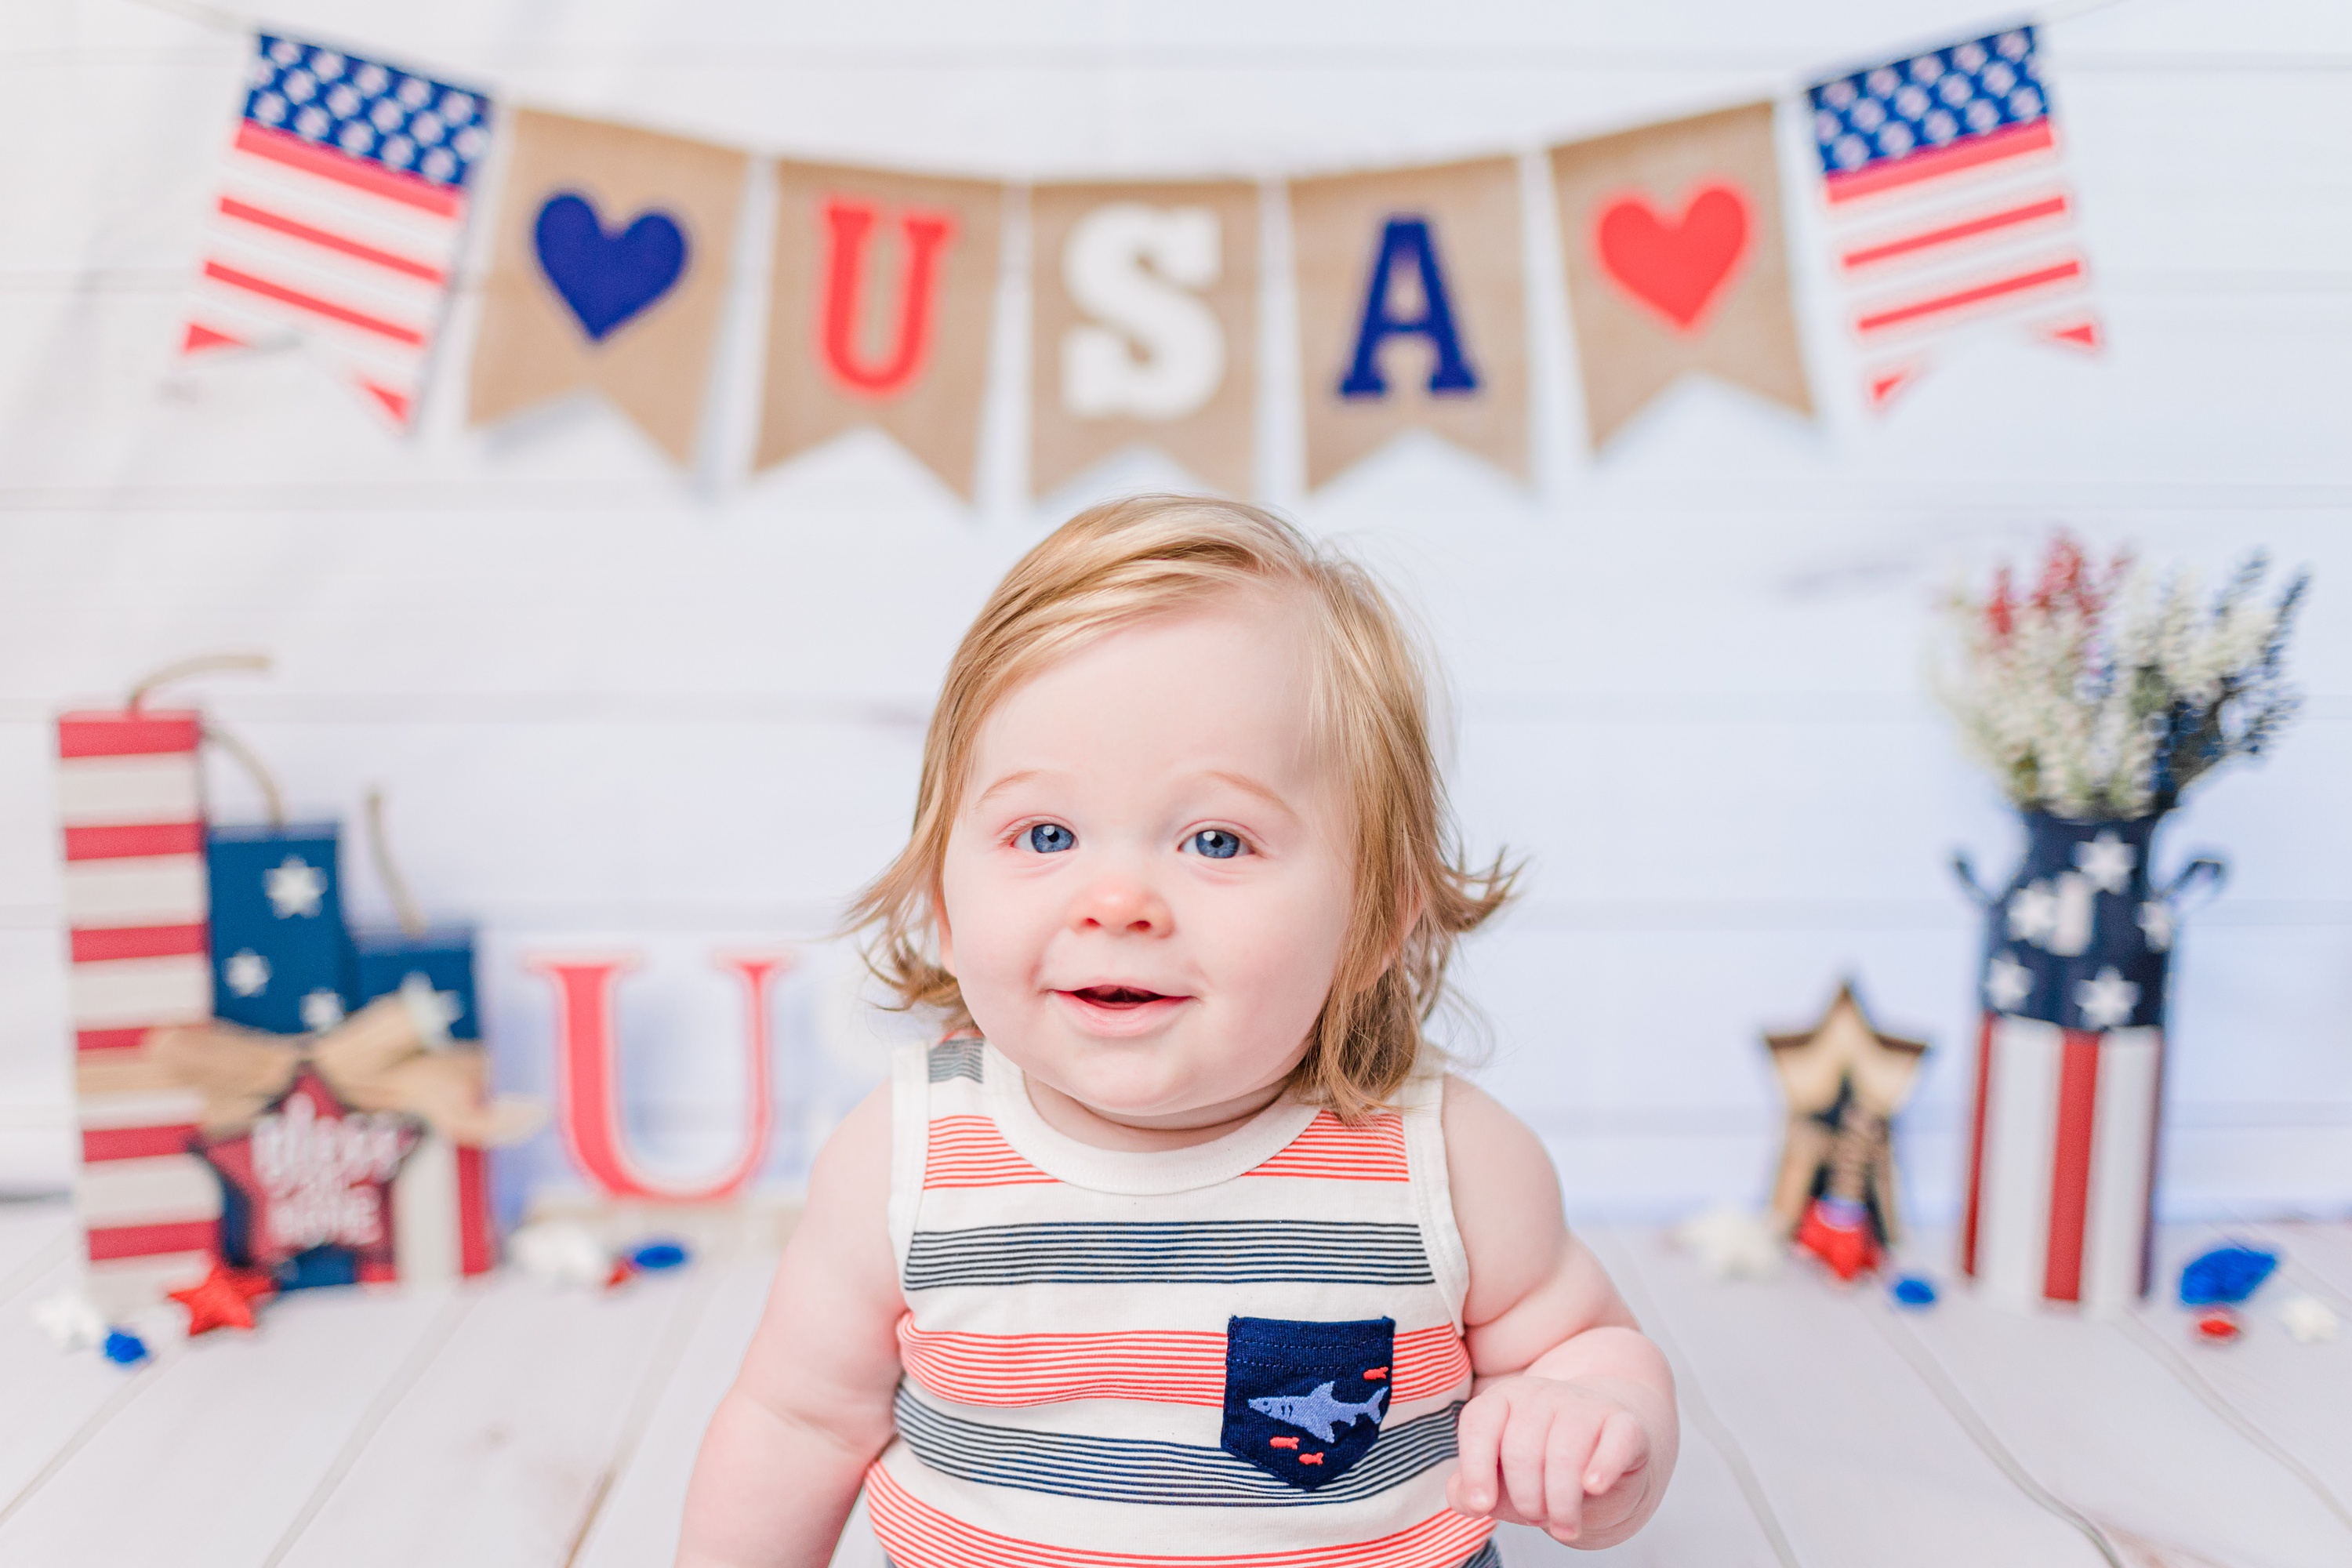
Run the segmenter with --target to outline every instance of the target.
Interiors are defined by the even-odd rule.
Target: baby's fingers
[[[1638,1470],[1649,1461],[1650,1445],[1647,1431],[1632,1414],[1620,1409],[1608,1416],[1594,1445],[1582,1479],[1581,1489],[1584,1495],[1597,1497],[1611,1491],[1623,1478]]]
[[[1509,1416],[1509,1406],[1499,1395],[1491,1394],[1471,1399],[1457,1419],[1457,1469],[1448,1484],[1449,1505],[1460,1512],[1483,1516],[1493,1511],[1501,1499],[1498,1477],[1502,1436]]]

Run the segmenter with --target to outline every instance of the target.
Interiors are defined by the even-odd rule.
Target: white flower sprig
[[[2309,576],[2298,574],[2274,604],[2253,596],[2267,566],[2260,554],[2247,561],[2200,614],[2200,587],[2191,574],[2175,573],[2163,580],[2121,555],[2103,574],[2063,534],[2053,542],[2038,584],[2021,597],[2005,565],[1984,598],[1956,588],[1947,605],[1946,629],[1952,646],[1937,672],[1938,695],[1959,722],[1966,747],[1989,767],[2016,805],[2075,819],[2134,818],[2168,810],[2187,786],[2229,759],[2259,755],[2294,714],[2300,700],[2283,679],[2283,649]]]

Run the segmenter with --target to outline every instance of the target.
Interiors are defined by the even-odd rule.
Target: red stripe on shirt
[[[224,195],[218,201],[218,210],[223,216],[431,283],[442,283],[446,278],[440,268],[311,226]]]
[[[1866,334],[2051,284],[2078,278],[2084,269],[2079,259],[2071,258],[2053,265],[1861,317],[1856,321],[1856,331]]]
[[[2063,194],[1961,222],[1910,235],[1847,252],[1841,258],[1841,265],[1850,270],[2044,218],[2064,216],[2070,205]]]
[[[218,262],[207,260],[203,268],[205,278],[281,303],[304,312],[369,331],[408,346],[422,347],[426,340],[419,331],[248,274]]]
[[[201,854],[204,848],[204,826],[200,821],[102,826],[69,826],[63,829],[65,858],[69,861]]]
[[[190,924],[76,929],[70,932],[71,959],[75,963],[200,954],[207,952],[206,925],[201,922]]]
[[[1494,1521],[1444,1510],[1403,1531],[1371,1541],[1283,1552],[1223,1555],[1152,1555],[1057,1546],[1003,1535],[970,1525],[911,1496],[877,1462],[866,1472],[866,1500],[875,1531],[897,1568],[1454,1568],[1482,1545],[1495,1529]]]
[[[1824,176],[1829,202],[1834,205],[2011,158],[2049,149],[2054,145],[2054,136],[2047,118],[1972,137],[1940,148],[1924,148],[1892,161]]]
[[[991,1118],[982,1114],[941,1116],[929,1121],[923,1190],[932,1190],[1049,1184],[1055,1180],[1015,1152],[1005,1141]]]
[[[1128,1399],[1211,1407],[1223,1405],[1227,1337],[1215,1330],[1003,1335],[921,1330],[908,1312],[900,1318],[897,1331],[904,1369],[919,1387],[936,1397],[971,1405],[1024,1406],[1093,1398]],[[1473,1372],[1466,1349],[1450,1324],[1440,1324],[1395,1335],[1390,1378],[1392,1400],[1402,1402],[1434,1397],[1456,1388]]]
[[[194,752],[201,742],[201,720],[194,711],[159,711],[136,714],[85,711],[62,714],[58,721],[58,755],[61,759]]]
[[[237,151],[445,217],[456,217],[464,208],[463,192],[310,142],[293,133],[260,126],[248,121],[241,124],[236,143]]]
[[[1403,1182],[1410,1180],[1402,1120],[1394,1113],[1382,1113],[1361,1124],[1350,1127],[1328,1110],[1321,1111],[1289,1145],[1244,1174],[1251,1176]]]

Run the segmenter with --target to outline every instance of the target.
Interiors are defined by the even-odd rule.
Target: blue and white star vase
[[[211,897],[210,950],[215,1016],[232,1023],[282,1035],[315,1032],[339,1024],[352,1005],[352,950],[342,908],[339,858],[341,830],[335,823],[209,827],[205,840]]]
[[[2160,1125],[2167,982],[2183,896],[2201,883],[2216,887],[2227,872],[2221,859],[2200,855],[2159,887],[2149,868],[2160,813],[2127,819],[2078,820],[2027,810],[2025,860],[1999,895],[1979,887],[1965,854],[1954,861],[1964,885],[1986,911],[1985,954],[1979,982],[1981,1019],[1959,1265],[1989,1298],[2017,1306],[2062,1301],[2101,1311],[2120,1310],[2149,1288],[2156,1151]]]

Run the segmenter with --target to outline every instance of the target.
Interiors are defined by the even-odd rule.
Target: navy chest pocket
[[[1338,1479],[1370,1452],[1389,1408],[1394,1325],[1392,1318],[1334,1322],[1234,1317],[1230,1319],[1221,1446],[1227,1451],[1301,1490],[1313,1490]]]

